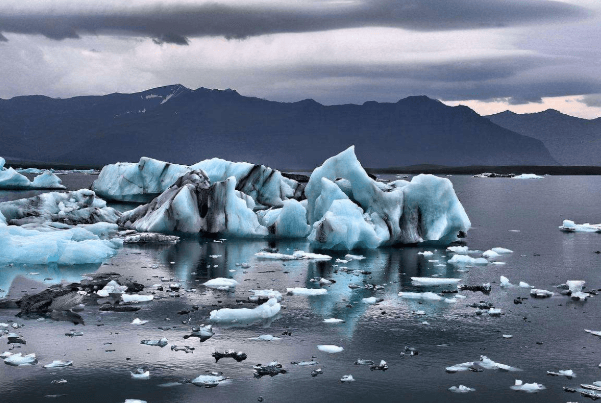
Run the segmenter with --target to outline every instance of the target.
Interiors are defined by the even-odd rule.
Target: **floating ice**
[[[398,294],[401,298],[408,299],[415,299],[435,301],[439,301],[443,300],[443,297],[431,292],[399,292],[399,294]]]
[[[339,380],[343,383],[347,383],[354,382],[355,380],[352,375],[343,375],[341,379]]]
[[[534,174],[521,174],[513,177],[512,179],[542,179],[545,177]]]
[[[434,254],[433,252],[429,251],[424,251],[422,252],[418,252],[418,255],[423,255],[424,257],[433,256]]]
[[[142,380],[146,380],[150,378],[150,374],[149,371],[145,371],[141,368],[139,368],[134,372],[130,372],[132,380],[133,379]]]
[[[119,285],[115,280],[110,280],[101,290],[97,291],[97,294],[102,297],[109,297],[111,293],[112,294],[124,294],[128,287]]]
[[[495,247],[491,249],[491,250],[500,255],[505,254],[509,254],[513,253],[513,251],[505,248],[499,247]]]
[[[519,283],[519,287],[522,288],[531,288],[533,287],[528,284],[528,283],[521,281]]]
[[[73,365],[73,362],[71,361],[55,360],[51,363],[43,366],[45,367],[43,368],[61,368],[71,366]]]
[[[328,323],[332,324],[341,323],[345,321],[343,319],[333,318],[328,318],[323,320],[324,323]]]
[[[568,288],[570,292],[575,293],[582,292],[584,286],[586,282],[582,280],[568,280],[570,281],[566,281],[566,285]]]
[[[156,340],[143,340],[139,343],[142,344],[144,344],[150,346],[157,346],[162,348],[166,346],[168,343],[168,339],[164,337],[163,338]]]
[[[227,379],[221,375],[199,375],[199,376],[195,378],[190,382],[193,384],[197,386],[212,387],[216,386],[223,382]]]
[[[468,247],[466,246],[449,246],[448,248],[447,246],[447,251],[454,253],[459,254],[465,255],[469,253]]]
[[[482,256],[487,259],[491,261],[497,259],[500,255],[496,252],[492,250],[488,250],[484,252],[483,252]]]
[[[592,334],[596,336],[601,337],[601,331],[594,331],[586,329],[584,331],[588,333]]]
[[[547,371],[547,374],[553,376],[564,376],[568,378],[569,379],[576,377],[575,372],[574,374],[573,370],[560,370],[556,372],[552,371]]]
[[[209,288],[217,289],[226,291],[236,287],[239,283],[237,281],[233,279],[223,278],[214,278],[204,283],[203,285]]]
[[[150,301],[154,299],[154,295],[147,295],[127,294],[123,293],[121,296],[123,302],[128,303],[133,303],[146,302]]]
[[[345,257],[346,259],[351,260],[362,260],[366,258],[365,256],[361,255],[346,254]]]
[[[11,355],[4,359],[4,363],[11,366],[26,366],[35,365],[38,361],[35,354],[22,355],[22,353],[17,353]]]
[[[510,388],[517,391],[523,391],[529,393],[534,393],[545,389],[545,386],[541,384],[535,383],[524,383],[520,380],[515,380],[515,384]]]
[[[575,224],[574,221],[568,220],[564,220],[563,225],[558,228],[565,232],[601,232],[601,224],[591,224],[587,223],[581,224]]]
[[[511,287],[512,285],[507,277],[503,276],[501,276],[500,279],[500,286],[503,287]]]
[[[317,347],[320,351],[332,354],[341,352],[344,350],[343,347],[332,345],[318,345]]]
[[[210,311],[210,320],[217,323],[228,322],[249,322],[269,318],[275,316],[280,311],[281,306],[274,297],[263,304],[253,309],[244,308],[236,309],[226,308]]]
[[[282,299],[282,294],[278,291],[276,291],[271,289],[267,289],[265,290],[249,290],[255,294],[251,296],[249,298],[250,301],[256,302],[264,300],[268,300],[272,298],[275,298],[279,303]]]
[[[332,257],[327,255],[311,253],[300,251],[295,251],[292,255],[280,253],[265,252],[261,252],[255,253],[256,257],[264,259],[285,260],[314,260],[327,261],[332,259]]]
[[[423,277],[411,277],[412,283],[415,286],[430,286],[451,285],[455,285],[459,283],[462,279],[447,278],[443,278],[439,277],[435,278]]]
[[[487,259],[485,258],[474,258],[470,256],[461,254],[455,254],[452,258],[448,260],[449,265],[450,264],[459,265],[484,265],[489,263]]]
[[[249,338],[249,340],[264,341],[274,341],[281,340],[281,338],[273,336],[274,335],[260,335],[260,336],[252,338]]]
[[[11,190],[24,189],[66,189],[61,183],[61,179],[53,173],[49,171],[42,171],[40,175],[36,176],[32,182],[25,176],[11,168],[6,169],[0,168],[0,189],[7,189]]]
[[[554,294],[553,292],[541,289],[531,289],[530,294],[532,297],[539,298],[548,298],[553,296]]]
[[[449,388],[449,391],[456,393],[465,393],[472,392],[476,391],[476,389],[470,388],[463,385],[458,385],[460,386],[453,386]]]
[[[484,369],[494,369],[498,370],[511,372],[520,371],[520,369],[496,362],[492,360],[485,356],[481,356],[479,361],[466,362],[464,363],[454,365],[446,368],[446,372],[453,373],[467,371],[476,368],[480,367]]]
[[[375,297],[367,297],[362,299],[363,302],[369,304],[376,304],[377,302],[377,298]]]
[[[312,289],[296,287],[294,288],[287,288],[287,293],[293,295],[312,296],[323,295],[328,293],[327,289]]]
[[[135,318],[131,323],[131,324],[136,325],[143,325],[149,322],[147,321],[149,320],[140,320],[139,318]]]

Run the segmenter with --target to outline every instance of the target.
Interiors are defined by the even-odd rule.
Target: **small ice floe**
[[[131,323],[131,324],[136,325],[144,325],[144,324],[148,323],[148,320],[142,320],[138,318],[135,318]]]
[[[512,179],[542,179],[545,177],[534,174],[521,174],[513,177]]]
[[[127,294],[124,293],[120,295],[124,303],[131,303],[148,302],[153,300],[155,296],[151,295],[147,295]]]
[[[563,288],[568,290],[561,294],[569,295],[572,300],[579,301],[584,301],[591,295],[582,291],[586,282],[582,280],[569,280],[563,285],[558,286],[558,288]]]
[[[322,295],[327,294],[327,289],[312,289],[297,287],[293,288],[287,288],[287,293],[291,295],[313,296]]]
[[[318,345],[317,347],[320,351],[332,354],[341,352],[344,350],[343,347],[332,345]]]
[[[74,365],[72,361],[55,360],[51,363],[43,366],[45,367],[43,368],[62,368]]]
[[[237,323],[251,322],[272,317],[279,313],[281,306],[274,297],[266,302],[253,309],[245,308],[236,309],[226,308],[210,311],[210,320],[213,322],[224,323],[222,322]]]
[[[450,391],[456,393],[465,393],[472,392],[476,391],[476,389],[467,387],[468,386],[460,385],[458,386],[453,386],[448,389]]]
[[[363,302],[367,304],[375,304],[379,302],[383,301],[383,299],[379,299],[375,297],[366,297],[368,298],[363,298],[362,301]]]
[[[585,329],[584,331],[588,333],[592,334],[596,336],[601,337],[601,331],[596,331]],[[601,367],[601,364],[600,365]]]
[[[208,375],[200,375],[192,380],[191,383],[197,386],[209,388],[217,386],[221,383],[228,379],[219,374],[210,374]]]
[[[136,243],[143,244],[143,243],[166,244],[173,244],[178,243],[180,239],[178,236],[168,235],[157,233],[138,233],[131,235],[125,236],[123,239],[123,243],[127,244]]]
[[[508,278],[504,276],[500,276],[500,286],[506,288],[514,286],[511,284]]]
[[[200,339],[200,342],[203,342],[209,339],[215,334],[212,329],[212,325],[200,325],[202,326],[192,328],[192,333],[188,335],[184,335],[182,338],[187,339],[191,337],[196,337]]]
[[[311,366],[318,365],[319,363],[319,362],[312,360],[310,361],[305,361],[295,362],[291,362],[292,365],[303,366]]]
[[[25,355],[22,355],[22,353],[17,353],[11,355],[4,359],[4,363],[11,366],[28,366],[37,364],[38,361],[34,353]]]
[[[65,336],[72,337],[80,337],[84,335],[84,333],[82,332],[78,332],[73,330],[69,331],[71,332],[65,333]]]
[[[127,289],[127,286],[122,286],[118,284],[115,280],[112,280],[106,284],[101,290],[97,291],[97,295],[101,296],[102,297],[109,297],[110,294],[120,294],[124,293]]]
[[[482,256],[488,260],[491,261],[495,260],[501,256],[496,252],[492,250],[488,250],[484,252],[483,252]]]
[[[351,260],[340,259],[338,258],[334,261],[337,263],[341,263],[345,264],[349,262]]]
[[[264,259],[287,260],[316,260],[327,261],[332,259],[331,256],[300,251],[296,251],[291,255],[281,253],[261,252],[255,253],[256,257]]]
[[[206,287],[224,291],[227,291],[234,288],[238,285],[237,281],[233,279],[223,278],[215,278],[208,281],[203,284]]]
[[[430,286],[451,285],[455,285],[459,283],[462,279],[446,278],[440,278],[418,277],[411,277],[412,283],[415,286]]]
[[[223,255],[209,255],[210,258],[218,258],[222,256]]]
[[[418,255],[423,255],[424,257],[433,256],[434,254],[433,252],[429,251],[421,251],[423,252],[418,252]]]
[[[249,340],[264,341],[274,341],[281,340],[281,338],[273,336],[274,335],[260,335],[260,336],[252,338],[249,338]]]
[[[343,319],[333,318],[328,318],[323,320],[324,323],[335,324],[344,322],[344,320]]]
[[[554,376],[563,376],[569,379],[576,377],[575,372],[574,374],[573,370],[560,370],[556,372],[552,371],[547,371],[547,375]]]
[[[311,376],[314,377],[319,376],[317,375],[323,374],[323,370],[321,368],[317,368],[319,369],[316,369],[311,372]]]
[[[354,364],[357,365],[373,365],[375,364],[374,361],[370,360],[362,359],[357,359]]]
[[[186,354],[191,353],[193,353],[195,349],[194,347],[186,346],[172,345],[171,347],[171,351],[182,351],[186,353]]]
[[[501,309],[494,308],[490,308],[487,312],[489,316],[496,317],[502,316],[503,312]]]
[[[346,259],[351,260],[362,260],[366,258],[365,256],[361,255],[346,254],[345,257]]]
[[[504,335],[503,333],[502,338],[507,339],[513,338],[513,335],[505,334]]]
[[[407,299],[421,300],[434,301],[439,301],[443,300],[443,297],[439,296],[439,295],[432,292],[399,292],[398,294],[400,298]]]
[[[356,381],[355,380],[352,375],[343,375],[341,379],[340,378],[340,382],[344,383],[348,383]]]
[[[558,228],[564,232],[601,232],[601,224],[591,224],[587,223],[581,224],[575,224],[575,222],[570,220],[564,220],[563,225]]]
[[[555,294],[552,292],[547,290],[539,289],[531,289],[530,294],[532,297],[537,298],[548,298],[553,296]]]
[[[525,282],[521,281],[520,281],[518,285],[521,288],[533,288],[532,286]]]
[[[511,254],[514,252],[511,250],[506,248],[498,247],[495,247],[491,248],[492,251],[500,255],[507,254]]]
[[[247,359],[247,354],[242,352],[237,352],[233,350],[227,350],[223,352],[214,351],[216,352],[212,353],[212,357],[215,358],[215,362],[218,362],[220,359],[225,358],[231,358],[238,362],[241,362]]]
[[[457,254],[466,255],[470,252],[469,251],[467,246],[450,246],[445,249],[449,252],[450,252]]]
[[[51,384],[64,384],[68,382],[66,379],[59,379],[57,380],[53,380],[52,379]]]
[[[166,346],[168,343],[168,339],[164,337],[158,340],[143,340],[139,343],[142,344],[150,346],[157,346],[162,348]]]
[[[150,378],[150,374],[149,371],[146,371],[142,368],[137,368],[134,372],[130,372],[131,376],[132,379],[141,380],[146,380]]]
[[[282,299],[282,294],[278,291],[270,289],[264,290],[249,290],[255,294],[249,297],[249,300],[253,302],[265,302],[271,298],[275,298],[279,303]]]
[[[517,391],[521,391],[529,393],[534,393],[545,389],[545,386],[541,384],[535,383],[523,383],[523,381],[519,380],[515,380],[515,384],[510,388]]]
[[[278,361],[274,361],[266,365],[258,364],[253,367],[254,375],[255,377],[259,378],[263,376],[274,376],[279,374],[283,374],[288,373]]]
[[[448,260],[449,265],[450,264],[461,266],[472,265],[485,265],[490,262],[485,258],[474,258],[470,256],[466,255],[459,254],[455,254],[452,258]]]
[[[459,364],[454,365],[446,368],[446,372],[453,373],[467,371],[479,372],[483,369],[493,369],[510,372],[521,371],[520,369],[496,362],[492,360],[487,357],[482,355],[480,358],[480,361],[467,362]]]
[[[404,355],[413,356],[419,355],[419,353],[417,349],[412,347],[406,346],[405,345],[404,351],[399,354],[402,356],[406,356]]]
[[[387,361],[381,360],[379,364],[377,365],[372,365],[370,366],[370,370],[375,371],[373,370],[377,370],[386,371],[388,368],[388,366],[386,362]]]

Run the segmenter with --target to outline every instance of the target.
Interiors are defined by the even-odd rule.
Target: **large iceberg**
[[[233,163],[218,159],[206,160],[186,169],[158,196],[149,203],[123,214],[117,223],[122,227],[142,231],[170,233],[226,234],[243,237],[307,237],[315,248],[348,250],[362,248],[375,248],[385,245],[425,243],[448,244],[465,235],[471,224],[448,179],[427,175],[419,175],[410,182],[400,180],[389,183],[379,182],[369,177],[355,156],[354,147],[327,160],[313,172],[303,192],[299,191],[301,184],[270,168],[244,163]],[[172,167],[148,160],[139,163],[138,175],[148,182],[164,184],[165,172]],[[105,170],[93,188],[110,188],[110,173],[118,169],[114,167]],[[161,169],[156,180],[148,179],[144,169],[155,165]],[[120,182],[123,176],[118,176],[114,182]]]
[[[33,197],[0,203],[0,210],[9,225],[40,225],[50,223],[60,223],[68,225],[91,224],[102,222],[115,223],[120,215],[118,211],[106,205],[105,201],[96,197],[94,191],[85,189],[63,193],[53,192],[41,194]]]
[[[303,196],[304,184],[295,180],[283,176],[281,172],[261,165],[256,165],[244,162],[232,162],[216,158],[205,160],[191,166],[172,164],[143,156],[138,163],[119,163],[105,166],[93,185],[93,189],[102,197],[113,200],[132,202],[148,202],[171,187],[180,177],[191,171],[201,171],[205,173],[211,183],[222,182],[233,176],[236,182],[236,189],[253,198],[257,207],[282,207],[285,200],[293,198],[299,199]]]

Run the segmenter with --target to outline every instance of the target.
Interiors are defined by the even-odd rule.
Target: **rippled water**
[[[556,229],[566,217],[577,222],[601,222],[600,177],[547,177],[542,180],[480,179],[464,176],[450,177],[473,225],[466,242],[470,249],[485,250],[499,245],[515,251],[501,260],[507,264],[471,268],[466,272],[445,263],[450,256],[443,249],[425,248],[434,251],[432,258],[416,254],[424,248],[408,247],[361,251],[367,259],[343,265],[372,272],[368,275],[355,275],[339,271],[335,263],[260,261],[253,255],[267,245],[289,253],[296,249],[310,250],[304,241],[254,241],[229,239],[219,244],[210,239],[189,239],[172,246],[125,246],[117,256],[100,267],[0,267],[0,288],[18,294],[38,286],[23,279],[51,282],[80,280],[82,274],[97,270],[121,272],[148,286],[168,279],[179,280],[191,292],[146,303],[138,313],[99,313],[96,307],[87,307],[83,313],[87,325],[77,327],[85,336],[70,338],[63,334],[75,327],[69,323],[15,319],[15,311],[0,311],[0,322],[15,320],[26,325],[18,331],[28,342],[19,351],[37,353],[41,363],[32,367],[0,366],[0,397],[2,402],[42,401],[46,395],[59,395],[57,402],[122,402],[129,397],[154,402],[254,402],[261,395],[265,402],[370,401],[390,402],[473,401],[584,401],[582,397],[564,392],[561,388],[601,380],[601,339],[584,332],[584,328],[601,331],[600,295],[580,304],[560,295],[546,300],[528,299],[518,306],[512,301],[519,296],[528,297],[527,289],[498,287],[499,275],[506,275],[514,284],[523,281],[548,290],[567,280],[586,280],[589,289],[601,288],[601,254],[601,234],[565,234]],[[236,306],[256,288],[271,288],[284,292],[287,287],[315,287],[312,277],[325,277],[337,280],[323,297],[284,296],[284,308],[275,320],[240,328],[215,327],[217,334],[205,343],[181,338],[190,328],[176,312],[195,304],[201,308],[191,314],[193,325],[206,323],[211,309]],[[410,276],[460,277],[465,284],[493,283],[492,294],[462,292],[467,298],[456,303],[404,301],[397,296],[399,291],[415,291]],[[444,367],[478,359],[481,355],[524,370],[512,373],[493,371],[447,374]],[[208,371],[219,371],[232,380],[210,390],[190,385],[159,387],[164,383],[197,376]],[[288,370],[288,374],[254,379],[251,365],[277,360]],[[199,284],[213,277],[232,277],[240,283],[235,292],[209,291]],[[172,344],[196,346],[193,354],[140,345],[140,340],[164,337]],[[466,305],[480,301],[489,301],[506,313],[499,318],[478,316]],[[240,363],[225,358],[216,363],[210,353],[227,349],[243,350],[250,358]],[[516,379],[544,384],[547,389],[531,395],[509,389]],[[357,358],[388,361],[389,369],[384,372],[353,364]],[[314,355],[324,373],[314,378],[310,374],[315,367],[296,367],[290,361],[310,360]],[[87,187],[93,176],[62,177],[69,187]],[[71,368],[48,370],[41,366],[55,359],[74,360]],[[547,376],[545,372],[571,368],[578,376],[572,380]],[[129,371],[142,366],[150,370],[150,380],[131,380]],[[328,354],[317,351],[318,344],[334,344],[345,348],[340,354]],[[348,284],[384,284],[384,291],[348,288]],[[446,389],[461,384],[478,390],[461,396]],[[267,343],[247,340],[262,334],[272,334],[283,339]],[[412,357],[400,355],[406,345],[416,348],[420,354]],[[362,298],[372,296],[385,299],[378,305],[364,304]],[[342,385],[339,380],[344,374],[352,374],[357,382]],[[129,324],[134,317],[151,321],[142,327]],[[323,319],[333,317],[346,320],[342,324],[325,324]],[[15,198],[16,192],[1,192],[0,200]],[[52,379],[67,379],[63,385],[51,384]],[[252,266],[246,270],[235,264],[244,261]],[[502,338],[503,333],[514,335],[510,340]],[[417,310],[425,311],[425,315],[414,315]],[[337,259],[344,253],[331,253]]]

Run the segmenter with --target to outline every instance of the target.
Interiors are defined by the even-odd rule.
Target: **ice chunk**
[[[570,379],[574,378],[576,376],[574,372],[571,370],[560,370],[556,372],[551,371],[547,371],[547,374],[553,376],[564,376]]]
[[[226,379],[224,376],[220,375],[199,375],[199,376],[195,378],[190,382],[193,384],[197,386],[212,387],[216,386],[225,381]]]
[[[295,251],[292,255],[280,253],[267,252],[261,251],[263,252],[254,253],[256,257],[264,259],[285,260],[314,260],[327,261],[332,259],[332,257],[327,255],[311,253],[300,251]]]
[[[226,308],[210,311],[210,320],[219,323],[228,322],[239,323],[252,322],[257,320],[266,319],[275,316],[280,311],[281,306],[274,297],[265,303],[253,309],[244,308],[236,309]]]
[[[495,247],[491,249],[491,250],[500,255],[505,254],[509,254],[513,253],[513,251],[505,248],[499,247]]]
[[[531,288],[533,287],[528,284],[528,283],[521,281],[519,283],[519,287],[524,288]]]
[[[346,259],[351,260],[361,260],[365,259],[365,256],[361,255],[346,254],[345,257]]]
[[[500,279],[500,286],[503,287],[511,287],[512,285],[507,277],[503,276],[501,276]]]
[[[22,353],[17,353],[11,355],[4,359],[4,363],[11,366],[28,366],[37,364],[37,360],[36,355],[32,353],[33,354],[22,355]]]
[[[294,288],[287,288],[287,293],[291,295],[313,296],[322,295],[327,294],[327,289],[312,289],[296,287]]]
[[[150,378],[150,374],[149,371],[143,371],[145,370],[141,368],[137,368],[135,372],[130,372],[131,376],[132,379],[141,380],[146,380]]]
[[[586,329],[585,328],[585,332],[592,334],[596,336],[601,337],[601,331],[594,331]]]
[[[455,285],[459,283],[462,279],[447,278],[443,278],[439,277],[435,278],[423,277],[411,277],[412,283],[415,286],[430,286],[451,285]]]
[[[362,299],[363,302],[369,304],[376,304],[377,302],[377,298],[375,297],[367,297]]]
[[[563,225],[558,228],[565,232],[601,232],[601,224],[591,224],[587,223],[581,224],[575,224],[574,221],[568,220],[564,220]]]
[[[123,302],[128,303],[148,302],[154,299],[154,295],[147,295],[127,294],[123,293],[121,296]]]
[[[347,383],[354,382],[355,380],[352,375],[343,375],[341,379],[339,380],[343,383]]]
[[[582,290],[586,282],[582,280],[570,280],[565,282],[570,292],[575,293],[582,292]]]
[[[43,368],[61,368],[71,366],[73,365],[73,362],[71,361],[55,360],[51,363],[43,366],[45,367]]]
[[[521,174],[513,177],[512,179],[542,179],[545,177],[534,174]]]
[[[344,350],[343,347],[332,345],[318,345],[317,347],[320,351],[332,354],[341,352]]]
[[[168,339],[164,337],[163,338],[156,340],[150,340],[146,339],[141,341],[140,344],[142,344],[150,346],[157,346],[162,348],[166,346],[168,343]]]
[[[124,294],[128,287],[119,285],[115,280],[110,280],[101,290],[97,291],[97,294],[102,297],[109,297],[111,293],[112,294]]]
[[[282,296],[280,292],[271,289],[268,289],[264,290],[249,290],[255,294],[251,296],[249,298],[250,301],[256,302],[264,300],[268,300],[272,298],[275,298],[279,303],[282,299]]]
[[[458,254],[460,254],[464,255],[469,253],[468,247],[466,246],[449,246],[448,248],[447,246],[447,251]]]
[[[477,389],[470,388],[463,385],[458,385],[460,386],[453,386],[449,388],[449,391],[456,393],[464,393],[473,392]]]
[[[149,320],[140,320],[139,318],[135,318],[131,323],[131,324],[136,325],[143,325],[149,322],[147,321]]]
[[[532,297],[537,298],[548,298],[553,296],[554,294],[553,292],[541,289],[531,289],[530,294]]]
[[[433,256],[434,253],[430,251],[421,251],[423,252],[418,252],[419,255],[423,255],[425,257]]]
[[[266,341],[274,341],[281,340],[281,338],[273,336],[274,335],[260,335],[260,336],[252,338],[249,338],[249,340]]]
[[[343,319],[333,318],[328,318],[323,320],[324,324],[325,323],[333,324],[345,322],[344,321]]]
[[[500,255],[496,252],[492,250],[488,250],[484,252],[483,252],[482,256],[487,259],[492,261],[493,260],[497,259]]]
[[[405,299],[417,299],[435,301],[439,301],[443,300],[443,297],[431,292],[399,292],[399,296]]]
[[[450,264],[459,265],[484,265],[489,263],[487,259],[485,258],[474,258],[470,256],[466,255],[459,254],[455,254],[452,258],[448,260],[449,265]]]
[[[31,187],[31,183],[27,177],[19,173],[12,168],[0,170],[0,189],[27,189]]]
[[[209,288],[217,289],[226,291],[234,288],[238,285],[237,281],[233,279],[223,278],[214,278],[204,283],[203,285]]]
[[[517,391],[523,391],[529,393],[534,393],[545,389],[545,386],[541,384],[535,383],[524,383],[520,380],[515,380],[515,385],[510,388]]]
[[[296,200],[292,199],[283,201],[283,207],[278,209],[271,209],[261,212],[257,212],[260,223],[267,228],[270,234],[283,238],[304,238],[309,234],[311,227],[308,225],[306,217],[306,208]]]
[[[40,189],[67,189],[62,183],[61,179],[53,173],[49,171],[44,171],[43,173],[35,177],[33,181],[30,186],[31,188]]]

